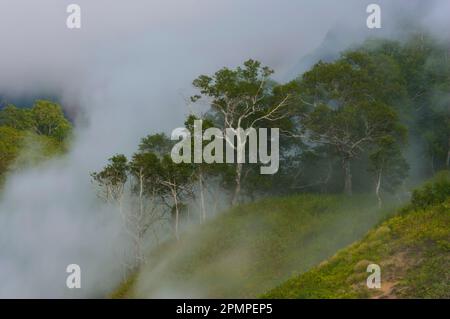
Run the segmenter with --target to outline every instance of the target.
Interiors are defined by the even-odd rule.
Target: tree
[[[134,245],[134,260],[131,266],[133,269],[139,262],[139,256],[135,232],[134,232],[130,222],[130,216],[129,211],[124,207],[125,191],[125,187],[128,179],[129,165],[128,160],[125,155],[119,154],[110,158],[107,165],[100,171],[91,173],[91,177],[100,189],[97,194],[104,202],[109,203],[117,207],[124,231],[128,235],[132,238]]]
[[[24,167],[28,167],[42,162],[56,155],[63,153],[64,149],[62,144],[51,137],[38,135],[28,131],[19,130],[9,126],[0,126],[0,180],[7,173],[10,171],[15,171]]]
[[[49,101],[41,100],[37,100],[31,110],[31,115],[33,122],[33,128],[36,133],[53,137],[58,140],[62,141],[67,137],[71,130],[71,126],[70,122],[66,119],[62,110],[61,106],[55,103]]]
[[[171,140],[163,133],[149,135],[141,139],[141,143],[139,145],[139,152],[146,152],[153,153],[160,158],[166,154],[170,154],[173,144]]]
[[[149,135],[141,140],[139,147],[139,153],[136,154],[133,169],[135,176],[144,181],[141,185],[139,181],[139,195],[143,191],[150,191],[153,198],[157,197],[161,198],[161,202],[169,209],[174,218],[174,234],[178,241],[180,237],[179,231],[181,208],[185,205],[181,202],[188,196],[193,196],[193,192],[191,188],[194,177],[193,166],[190,164],[175,164],[170,155],[174,143],[165,134],[162,133],[158,134]]]
[[[191,165],[183,163],[175,164],[170,156],[171,155],[164,155],[161,160],[161,168],[159,172],[159,181],[161,185],[165,187],[173,201],[172,210],[174,217],[174,224],[175,236],[178,241],[180,238],[179,229],[181,208],[184,206],[182,201],[185,196],[192,196],[191,184],[194,178],[192,167]],[[162,194],[165,198],[165,193]]]
[[[143,244],[147,231],[152,228],[156,238],[155,224],[162,220],[165,213],[163,206],[167,206],[174,217],[175,238],[179,239],[179,228],[180,212],[183,205],[182,201],[189,190],[192,176],[192,167],[184,164],[175,164],[166,152],[172,143],[164,134],[154,134],[142,139],[138,152],[134,154],[130,162],[124,155],[120,154],[110,158],[107,165],[101,170],[91,174],[94,181],[100,188],[99,197],[117,206],[125,230],[132,240],[134,251],[132,268],[145,262],[145,257],[143,251]]]
[[[205,199],[206,195],[205,193],[205,189],[211,189],[211,185],[207,186],[210,178],[223,173],[223,168],[224,164],[212,163],[206,163],[202,161],[201,163],[197,163],[191,158],[192,165],[194,177],[195,180],[198,181],[198,189],[200,200],[200,208],[201,212],[200,217],[200,222],[205,222],[207,217]],[[187,117],[185,124],[186,129],[190,132],[190,136],[194,138],[195,130],[195,121],[199,120],[201,119],[196,116],[192,114]],[[215,126],[212,120],[204,116],[203,115],[202,122],[202,128],[201,133],[203,137],[205,130]],[[209,141],[202,139],[202,149]],[[194,149],[194,140],[195,139],[191,138],[191,149]]]
[[[200,91],[200,95],[194,95],[191,99],[194,103],[203,98],[207,99],[214,122],[215,127],[222,129],[227,144],[234,150],[238,157],[234,166],[234,177],[235,187],[232,198],[232,205],[236,204],[240,197],[243,168],[243,159],[238,156],[242,154],[251,130],[269,124],[274,125],[288,116],[287,108],[290,96],[286,95],[276,100],[272,98],[274,83],[269,79],[273,72],[270,68],[262,66],[260,62],[253,60],[247,60],[242,67],[234,69],[224,68],[218,71],[212,76],[202,75],[193,81],[193,86]],[[226,129],[232,129],[236,134],[236,142],[225,134]],[[239,134],[239,129],[244,129],[244,135]]]
[[[402,155],[399,145],[392,136],[386,136],[378,140],[379,141],[376,146],[369,156],[370,160],[370,164],[369,171],[372,172],[375,178],[375,191],[380,208],[382,205],[382,198],[381,194],[382,190],[390,191],[394,191],[395,189],[407,175],[409,168],[408,164]]]
[[[0,112],[0,126],[7,126],[19,130],[30,130],[33,128],[34,124],[32,116],[30,109],[24,109],[18,108],[11,103],[3,108]]]
[[[46,100],[37,100],[31,109],[25,108],[18,108],[13,105],[8,105],[1,110],[0,111],[0,126],[8,126],[20,130],[27,131],[31,131],[39,135],[44,135],[54,138],[59,141],[63,141],[69,134],[72,127],[70,123],[65,117],[60,105]]]
[[[96,183],[101,187],[100,197],[106,201],[112,201],[118,204],[120,214],[123,215],[123,201],[125,190],[125,185],[127,181],[129,168],[128,160],[125,155],[119,154],[110,158],[107,165],[102,170],[98,172],[91,173],[91,176]]]
[[[334,63],[325,63],[321,62],[315,65],[313,69],[304,75],[301,82],[305,104],[310,105],[310,112],[303,114],[303,129],[313,143],[331,145],[339,156],[344,174],[344,192],[352,195],[352,180],[351,161],[367,150],[369,146],[375,144],[381,138],[391,135],[396,136],[403,130],[396,112],[386,103],[402,96],[397,86],[401,87],[402,79],[397,73],[393,73],[389,79],[383,78],[376,74],[376,65],[369,55],[361,52],[350,52]],[[388,64],[392,61],[388,60],[384,62]]]
[[[424,169],[429,175],[450,165],[450,111],[449,102],[450,78],[449,47],[447,43],[435,39],[424,31],[414,32],[404,43],[382,40],[371,41],[364,46],[364,50],[372,55],[388,56],[395,60],[405,81],[408,98],[402,105],[402,120],[409,128],[410,138],[415,145],[423,145],[423,152],[428,161],[414,161],[413,165],[426,164],[426,167],[415,167],[416,171]]]
[[[153,226],[162,219],[162,215],[157,206],[156,199],[160,189],[158,181],[159,159],[155,154],[147,152],[134,153],[134,155],[129,165],[132,179],[132,194],[136,195],[138,203],[137,207],[129,207],[129,226],[132,231],[134,241],[136,256],[139,263],[145,263],[145,257],[142,248],[145,236],[148,230],[152,227],[155,238],[158,242],[158,236]]]
[[[17,157],[22,145],[24,136],[23,132],[10,127],[4,127],[0,126],[0,178],[7,172],[10,167],[12,163]]]

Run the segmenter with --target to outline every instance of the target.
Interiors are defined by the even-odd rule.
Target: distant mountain
[[[285,74],[284,79],[287,81],[294,79],[308,70],[319,61],[331,62],[340,56],[340,53],[353,45],[360,44],[368,36],[370,32],[352,29],[344,26],[339,26],[328,31],[320,45],[310,53],[302,57],[292,69]]]
[[[391,25],[378,29],[370,29],[341,24],[336,26],[328,31],[319,46],[303,57],[284,75],[283,80],[288,81],[293,80],[311,68],[316,63],[321,60],[326,62],[330,62],[338,58],[343,51],[362,44],[367,38],[387,38],[396,39],[403,38],[410,33],[417,30],[410,28],[410,22],[400,19],[391,23]]]

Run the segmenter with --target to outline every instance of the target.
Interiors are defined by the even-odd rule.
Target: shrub
[[[436,175],[434,179],[421,188],[414,191],[412,197],[411,201],[413,208],[424,208],[428,207],[432,205],[443,203],[450,195],[450,171],[444,171]]]

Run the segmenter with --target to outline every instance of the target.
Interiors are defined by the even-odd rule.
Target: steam
[[[223,66],[235,66],[251,56],[276,69],[279,79],[289,72],[301,57],[319,47],[328,31],[338,25],[345,25],[347,30],[362,30],[355,33],[365,34],[366,5],[370,2],[353,0],[342,3],[332,0],[314,1],[278,0],[234,0],[220,1],[198,0],[136,0],[132,1],[50,0],[33,1],[5,0],[0,3],[2,49],[0,56],[0,96],[7,101],[28,97],[57,96],[75,122],[75,135],[69,153],[35,168],[19,172],[8,178],[0,196],[0,297],[103,297],[121,279],[120,252],[129,245],[120,234],[119,222],[109,208],[99,203],[90,184],[89,172],[99,169],[110,155],[117,153],[131,154],[141,137],[161,130],[168,131],[181,125],[190,110],[184,101],[191,93],[191,81],[201,73],[211,73]],[[449,30],[446,20],[450,4],[446,1],[378,1],[385,11],[386,35],[397,33],[389,21],[403,16],[412,17],[420,7],[420,22],[441,35]],[[82,30],[70,30],[65,27],[66,6],[74,1],[82,7]],[[80,264],[82,272],[82,289],[66,289],[66,266],[73,263]],[[354,34],[348,34],[344,41],[351,42]]]

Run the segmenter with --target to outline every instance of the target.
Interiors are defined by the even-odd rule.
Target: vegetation
[[[374,39],[345,52],[332,62],[320,61],[296,79],[287,83],[277,83],[271,77],[275,71],[252,58],[236,68],[225,67],[209,75],[201,75],[192,81],[197,93],[191,97],[191,103],[206,103],[206,112],[187,115],[183,132],[192,138],[187,143],[189,150],[194,149],[198,119],[202,121],[202,134],[208,128],[215,128],[226,142],[215,146],[219,135],[209,136],[214,148],[208,149],[215,159],[212,163],[198,163],[195,152],[189,155],[164,133],[154,134],[142,138],[138,148],[131,156],[116,154],[111,156],[103,168],[91,174],[98,195],[120,215],[124,230],[133,243],[131,264],[126,267],[131,275],[113,296],[156,296],[192,294],[207,297],[255,297],[280,284],[295,272],[301,274],[267,293],[263,297],[309,298],[362,297],[377,296],[377,292],[366,289],[363,283],[367,263],[381,264],[388,289],[378,293],[383,297],[449,297],[448,277],[449,207],[449,181],[445,176],[412,193],[411,205],[367,235],[363,240],[342,251],[325,263],[312,269],[315,265],[364,235],[370,228],[388,215],[393,202],[399,203],[408,195],[408,179],[421,181],[450,166],[450,118],[449,114],[450,66],[448,59],[448,46],[420,32],[403,42]],[[10,172],[42,161],[64,150],[71,133],[71,125],[59,104],[39,99],[30,109],[7,105],[0,109],[0,180]],[[260,170],[264,163],[256,161],[247,142],[261,128],[276,129],[276,135],[265,136],[266,142],[280,134],[280,170],[275,175],[261,175]],[[173,162],[171,155],[175,149],[190,161]],[[232,161],[216,159],[231,145]],[[225,213],[214,219],[208,219],[224,207]],[[149,241],[153,249],[149,254],[145,249]],[[173,291],[171,283],[176,283],[180,291]],[[194,231],[188,226],[201,223]],[[235,132],[231,137],[223,132]]]
[[[149,254],[145,265],[141,266],[137,276],[133,277],[132,285],[128,279],[113,295],[129,298],[138,297],[179,297],[248,298],[255,297],[286,279],[293,274],[303,272],[335,253],[339,249],[362,237],[369,229],[392,211],[388,208],[377,210],[376,201],[360,194],[350,197],[342,195],[304,195],[266,199],[253,203],[236,206],[227,212],[195,229],[184,234],[182,241],[170,241],[163,244]]]
[[[201,75],[192,82],[198,93],[190,98],[192,103],[205,102],[208,110],[200,114],[191,114],[186,118],[184,133],[191,138],[186,145],[190,152],[195,144],[196,120],[202,120],[208,128],[214,127],[226,142],[213,147],[214,155],[228,151],[225,146],[231,145],[233,161],[215,160],[207,165],[196,160],[196,154],[188,154],[163,133],[144,137],[137,152],[129,159],[122,155],[113,156],[106,167],[92,175],[104,199],[115,204],[124,222],[124,228],[134,241],[135,250],[131,270],[152,265],[155,259],[164,259],[164,254],[147,258],[142,248],[148,232],[156,234],[161,225],[170,225],[179,246],[192,253],[197,250],[195,239],[184,231],[194,218],[203,224],[202,230],[212,228],[218,234],[227,235],[207,222],[206,216],[217,210],[211,203],[217,203],[219,198],[226,198],[232,208],[226,215],[233,216],[234,208],[242,210],[246,207],[237,205],[276,195],[285,197],[273,207],[269,198],[266,204],[276,211],[283,206],[282,201],[289,202],[300,193],[326,194],[323,200],[329,200],[331,194],[358,195],[372,193],[380,209],[384,207],[386,199],[390,193],[400,201],[407,196],[408,187],[405,183],[408,176],[421,180],[450,165],[450,128],[448,102],[448,91],[450,87],[450,65],[448,59],[448,46],[420,33],[401,43],[387,40],[370,40],[360,46],[345,52],[337,59],[331,62],[320,61],[308,71],[289,83],[277,83],[271,79],[273,70],[257,61],[249,59],[235,69],[223,68],[211,75]],[[273,128],[280,132],[280,170],[274,175],[263,175],[259,172],[262,165],[251,160],[249,140],[258,128]],[[260,277],[256,289],[242,289],[242,296],[254,296],[256,291],[271,281]],[[190,258],[179,261],[178,270],[169,273],[193,275],[184,268],[193,263]],[[415,155],[423,158],[424,165],[407,155],[408,143],[420,146]],[[227,217],[220,217],[218,221],[225,230],[245,225],[244,219],[231,222],[243,225],[229,226]],[[413,201],[427,205],[435,199],[425,194],[421,197],[416,195]],[[175,151],[182,151],[183,161],[175,163],[170,156]],[[373,221],[372,217],[354,211],[354,218],[364,224],[360,217]],[[211,290],[206,295],[228,296],[227,292]],[[253,221],[252,208],[248,206],[253,223],[259,225],[264,219]],[[294,237],[285,239],[290,243],[296,242],[303,236]],[[290,216],[289,223],[294,228],[297,216]],[[305,262],[299,270],[303,271],[314,264]],[[265,246],[256,246],[255,251],[265,252]],[[230,137],[223,132],[230,130],[236,134]],[[210,136],[212,145],[220,137]],[[334,221],[343,222],[345,218],[341,216]],[[228,242],[221,238],[219,247]],[[278,217],[282,223],[283,212],[279,212]],[[273,260],[274,252],[266,252]],[[154,236],[155,247],[160,241]],[[193,210],[197,216],[189,215]],[[171,247],[161,246],[170,251]]]
[[[362,240],[339,252],[330,259],[309,271],[291,279],[274,289],[263,295],[264,298],[366,298],[370,297],[385,298],[450,298],[450,172],[440,173],[437,178],[420,189],[415,191],[410,205],[401,210],[399,215],[391,218],[373,230]],[[366,279],[369,275],[366,271],[367,266],[374,263],[381,266],[382,286],[380,290],[367,288]]]
[[[30,131],[36,134],[51,137],[59,141],[64,140],[69,134],[71,129],[71,125],[64,115],[61,106],[53,102],[42,100],[37,100],[32,108],[18,108],[13,105],[8,105],[1,110],[0,117],[0,125],[10,127],[24,131]]]
[[[0,110],[0,179],[3,179],[8,172],[17,169],[38,163],[55,155],[60,154],[65,150],[65,142],[71,131],[71,124],[65,117],[59,105],[48,101],[38,100],[32,108],[21,108],[11,105],[6,106]]]

